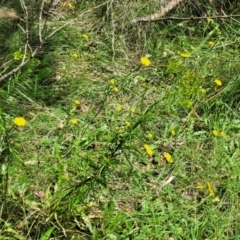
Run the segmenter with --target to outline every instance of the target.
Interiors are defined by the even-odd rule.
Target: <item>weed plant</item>
[[[155,3],[147,4],[140,1],[110,2],[97,12],[93,9],[84,15],[82,20],[64,28],[45,43],[39,55],[31,60],[28,65],[1,84],[0,93],[0,157],[1,169],[0,182],[1,186],[0,239],[135,239],[187,239],[222,239],[240,239],[239,195],[240,191],[239,98],[240,73],[239,54],[239,18],[219,19],[183,20],[130,24],[132,18],[152,13],[156,8]],[[12,33],[7,25],[16,23],[0,22],[1,26],[7,26],[0,32],[2,62],[8,59],[13,61],[12,67],[22,59],[22,33],[16,28]],[[75,1],[56,11],[67,19],[94,6],[100,1],[82,3]],[[179,18],[194,13],[192,5],[186,4],[185,8],[181,5],[171,13]],[[224,7],[223,2],[214,8],[208,2],[207,15],[216,14]],[[54,16],[50,24],[59,24]],[[239,10],[239,3],[232,2],[235,7]],[[204,12],[199,4],[198,13]],[[9,38],[4,42],[5,33]]]

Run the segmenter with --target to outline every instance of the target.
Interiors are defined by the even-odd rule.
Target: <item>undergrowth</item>
[[[64,28],[44,44],[41,52],[23,68],[0,85],[0,128],[1,188],[0,239],[144,239],[240,239],[239,209],[240,173],[239,156],[240,152],[239,137],[240,122],[239,117],[239,91],[240,79],[238,19],[230,19],[170,20],[132,25],[130,18],[151,13],[155,6],[150,4],[145,11],[143,2],[129,2],[129,7],[124,3],[107,4],[97,12],[93,9],[84,15],[81,22],[76,22]],[[13,60],[12,68],[22,60],[22,32],[16,27],[12,33],[8,25],[15,25],[4,20],[1,24],[5,29],[1,28],[2,52],[5,60]],[[58,10],[67,19],[95,5],[94,4],[73,3]],[[178,8],[172,14],[178,16],[190,13],[189,6]],[[51,24],[57,24],[57,20],[53,17]],[[3,41],[6,33],[9,40]],[[3,74],[6,69],[1,68]]]

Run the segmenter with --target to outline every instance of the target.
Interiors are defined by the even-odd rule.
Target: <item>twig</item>
[[[42,0],[41,3],[39,15],[39,24],[38,22],[39,32],[38,30],[39,34],[39,42],[42,43],[43,42],[42,35],[42,27],[41,29],[42,16],[44,5],[44,0]]]
[[[110,4],[109,8],[111,9],[111,26],[112,32],[111,30],[112,40],[111,48],[112,47],[113,56],[112,58],[114,62],[115,59],[115,53],[116,55],[115,48],[115,31],[116,27],[115,29],[116,22],[115,24],[112,8],[113,10],[113,0],[110,2]]]
[[[66,231],[63,226],[62,226],[58,220],[57,215],[57,213],[55,213],[54,216],[57,223],[59,225],[62,230],[65,237],[67,237],[66,232]]]
[[[13,59],[10,60],[4,63],[0,66],[0,69],[7,67],[7,65],[9,65],[12,61],[13,63]],[[3,69],[3,71],[4,71],[4,70]]]
[[[31,58],[26,59],[23,63],[22,61],[21,64],[20,64],[15,68],[13,69],[9,72],[0,77],[0,82],[4,81],[7,78],[17,72],[28,63],[31,59],[32,58],[34,58],[37,54],[39,50],[42,46],[42,44],[40,44],[34,51],[31,55]]]
[[[159,194],[162,190],[163,187],[172,182],[172,181],[175,177],[176,176],[171,176],[169,177],[165,180],[164,180],[160,186],[156,189],[156,193]]]
[[[28,48],[29,44],[29,34],[28,21],[28,17],[29,19],[28,13],[24,0],[20,0],[21,5],[24,12],[25,20],[25,28],[24,32],[26,37],[26,41],[24,49],[24,52],[21,64],[24,63],[24,62],[26,58]]]
[[[240,17],[240,15],[227,15],[229,16],[224,15],[222,16],[208,16],[196,17],[190,16],[192,17],[169,17],[154,19],[150,19],[152,20],[143,18],[134,19],[132,22],[132,23],[143,22],[152,22],[168,20],[193,20],[210,19],[218,19],[231,18]]]
[[[173,0],[167,4],[161,11],[150,15],[138,18],[133,19],[132,22],[132,23],[143,22],[155,21],[159,19],[164,16],[173,9],[181,2],[184,0]]]

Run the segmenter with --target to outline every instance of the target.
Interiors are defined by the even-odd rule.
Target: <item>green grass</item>
[[[83,20],[66,27],[45,44],[39,56],[1,85],[0,94],[0,138],[1,182],[0,239],[7,239],[137,239],[187,239],[209,239],[214,240],[240,239],[239,195],[240,191],[239,98],[240,73],[239,54],[239,40],[238,23],[231,20],[169,22],[140,24],[131,26],[128,20],[135,16],[144,14],[144,10],[136,8],[142,5],[140,1],[129,10],[119,3],[101,13],[106,17],[99,18],[94,10],[84,15]],[[14,126],[13,119],[20,116],[28,121],[24,127]],[[7,57],[19,50],[18,43],[13,41]],[[150,66],[142,66],[139,59],[146,55],[151,61]],[[77,4],[74,14],[91,6]],[[148,144],[153,152],[153,156],[147,154],[143,144]],[[168,162],[164,156],[165,152],[171,154],[173,162]],[[216,78],[222,81],[221,87],[215,83]],[[189,53],[189,58],[182,57],[180,53]],[[83,34],[87,34],[90,39],[84,39]],[[213,135],[213,130],[217,130],[218,136]],[[208,41],[213,41],[214,45],[210,46]],[[145,13],[151,12],[153,5]],[[73,125],[71,119],[77,120]]]

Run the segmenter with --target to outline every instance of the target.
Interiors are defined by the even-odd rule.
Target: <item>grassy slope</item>
[[[0,233],[1,239],[47,239],[43,233],[57,239],[239,239],[239,199],[240,185],[239,180],[240,166],[238,161],[239,155],[239,130],[240,126],[239,113],[239,37],[234,22],[217,20],[212,21],[151,23],[135,25],[128,24],[133,16],[148,12],[155,7],[150,5],[143,11],[137,4],[129,3],[128,11],[121,3],[105,11],[105,18],[100,17],[91,11],[83,17],[82,21],[69,26],[55,36],[52,42],[47,43],[48,50],[41,59],[40,65],[33,67],[33,71],[26,69],[12,78],[1,89],[1,125],[2,165],[2,188],[7,187],[2,193],[1,226]],[[24,116],[27,120],[27,125],[22,128],[12,127],[12,119],[17,116]],[[152,63],[147,67],[141,65],[139,60],[141,56],[148,56]],[[144,148],[144,144],[149,144],[155,155],[149,157]],[[166,152],[171,154],[173,162],[168,164],[164,156]],[[216,86],[214,79],[220,79],[223,86]],[[180,53],[189,53],[191,58],[183,58]],[[220,136],[214,136],[212,130],[217,130]],[[72,124],[71,119],[76,119],[78,124]],[[80,100],[80,105],[75,104],[74,100]],[[86,34],[90,37],[86,40],[82,34]],[[79,11],[86,7],[78,5]],[[213,41],[214,45],[210,46],[208,41]]]

